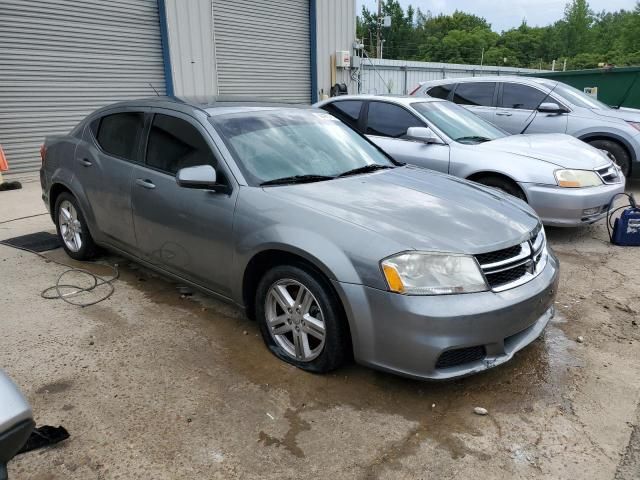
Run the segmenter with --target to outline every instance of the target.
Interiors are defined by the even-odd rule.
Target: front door
[[[430,144],[406,139],[407,129],[411,127],[426,127],[423,121],[404,108],[395,104],[379,101],[371,101],[368,105],[368,110],[366,114],[365,133],[367,137],[393,158],[398,161],[446,173],[449,169],[449,145]]]
[[[93,217],[96,238],[117,247],[131,252],[135,250],[136,246],[131,208],[131,181],[133,173],[133,166],[139,159],[139,145],[144,125],[144,114],[140,111],[124,111],[106,115],[93,121],[84,133],[86,141],[79,144],[75,155],[76,163],[74,171],[79,184],[84,189]]]
[[[454,91],[453,98],[454,103],[461,105],[487,121],[493,123],[495,118],[496,110],[495,106],[496,82],[462,82],[457,85]]]
[[[138,245],[142,258],[155,265],[225,296],[230,296],[230,276],[233,252],[232,244],[234,207],[238,189],[234,188],[231,193],[219,193],[207,190],[183,188],[176,183],[175,175],[178,170],[185,167],[208,164],[215,168],[220,183],[229,183],[232,179],[222,162],[218,162],[210,136],[201,125],[188,117],[175,113],[156,113],[150,125],[144,165],[134,166],[133,183],[133,215]]]
[[[495,120],[496,125],[512,134],[520,134],[526,126],[526,133],[530,134],[537,133],[566,133],[568,114],[553,114],[538,112],[536,110],[542,102],[554,102],[555,100],[548,97],[546,92],[528,85],[507,82],[503,83]]]

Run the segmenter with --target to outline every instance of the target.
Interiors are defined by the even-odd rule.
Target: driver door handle
[[[136,178],[136,184],[141,187],[149,189],[154,189],[155,185],[151,180],[138,178],[137,180]]]
[[[88,167],[92,166],[92,162],[90,161],[86,158],[82,158],[80,161],[80,162],[84,167]]]
[[[495,115],[502,116],[512,116],[512,113],[503,111],[499,111],[495,113],[497,114]]]

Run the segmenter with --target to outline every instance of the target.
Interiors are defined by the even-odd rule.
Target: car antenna
[[[637,73],[634,79],[623,96],[622,99],[616,107],[613,107],[618,110],[627,99],[631,91],[634,86],[640,75],[640,71],[639,73]]]
[[[553,87],[542,99],[538,104],[530,116],[533,115],[533,118],[528,122],[520,133],[520,134],[524,134],[525,132],[528,128],[533,122],[534,121],[540,107],[548,98],[558,85],[561,82],[557,82]]]
[[[156,94],[158,96],[160,96],[158,92],[152,84],[153,83],[148,82],[150,83],[148,83],[149,85],[153,90]]]

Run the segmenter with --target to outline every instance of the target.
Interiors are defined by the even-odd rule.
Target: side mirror
[[[430,128],[424,127],[409,127],[405,136],[406,139],[416,141],[422,142],[426,144],[441,144],[442,142],[434,133]]]
[[[0,369],[0,479],[5,480],[7,477],[6,465],[24,445],[29,437],[35,425],[33,420],[31,408],[24,397],[12,381]]]
[[[176,181],[179,186],[184,188],[201,189],[206,189],[220,191],[229,189],[226,186],[218,184],[216,170],[210,165],[200,165],[198,166],[188,167],[178,170],[176,177]]]
[[[556,113],[554,114],[566,113],[566,110],[558,105],[557,103],[553,102],[544,102],[538,107],[538,111],[542,113]]]

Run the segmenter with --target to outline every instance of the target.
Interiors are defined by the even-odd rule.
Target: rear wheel
[[[77,201],[71,194],[64,192],[59,195],[55,203],[55,221],[58,236],[63,247],[68,255],[75,260],[87,260],[93,258],[97,252],[97,247],[94,242],[88,229],[85,218],[78,206]]]
[[[610,157],[621,169],[625,177],[629,176],[631,167],[629,154],[623,146],[617,142],[610,140],[603,140],[594,140],[587,142],[594,147],[606,151]]]
[[[503,178],[498,176],[489,175],[476,179],[475,181],[481,184],[501,190],[526,202],[526,197],[523,192],[518,185],[514,182],[508,179]]]
[[[255,307],[257,320],[264,340],[270,350],[279,358],[304,370],[319,373],[325,373],[338,367],[344,362],[348,346],[348,334],[340,305],[334,292],[323,279],[318,279],[316,274],[296,266],[277,266],[268,271],[260,281],[256,293]]]

